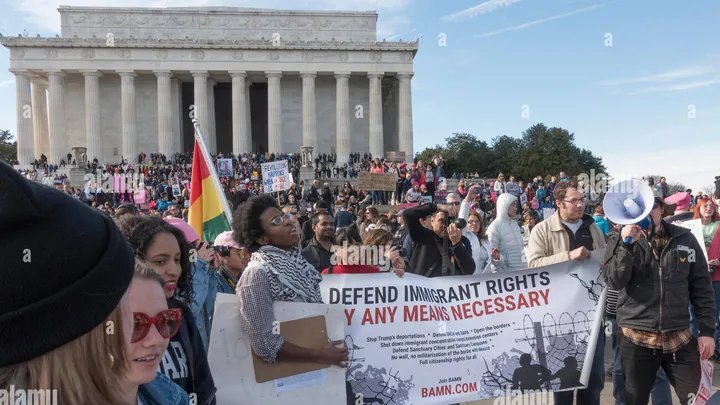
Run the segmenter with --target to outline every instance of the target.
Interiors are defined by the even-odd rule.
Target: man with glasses
[[[553,215],[536,225],[531,232],[527,250],[529,267],[534,268],[565,262],[571,260],[588,260],[591,256],[591,251],[604,249],[606,245],[604,236],[591,215],[585,214],[585,205],[587,201],[577,181],[562,181],[555,186],[554,195],[558,209]],[[586,389],[577,390],[577,405],[599,405],[605,377],[604,362],[605,333],[600,333],[596,347],[589,381]],[[573,391],[555,393],[555,405],[561,405],[573,404]]]

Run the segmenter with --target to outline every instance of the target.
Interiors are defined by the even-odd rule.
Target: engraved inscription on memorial
[[[205,58],[205,52],[201,50],[194,50],[192,53],[192,55],[193,59],[197,59],[201,60]]]
[[[25,54],[25,52],[23,49],[13,48],[12,48],[10,52],[11,57],[16,58],[23,58]]]
[[[93,59],[95,58],[95,54],[94,50],[90,49],[86,49],[81,52],[82,57],[86,59]]]
[[[49,58],[57,58],[58,54],[58,51],[55,49],[45,49],[45,56]]]
[[[235,51],[233,54],[233,59],[239,60],[243,60],[244,56],[243,51]]]
[[[168,52],[165,50],[157,50],[153,53],[155,53],[156,58],[161,59],[166,59],[168,55]]]

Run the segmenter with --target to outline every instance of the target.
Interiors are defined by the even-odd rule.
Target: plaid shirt
[[[676,352],[685,345],[690,342],[693,336],[690,328],[686,329],[664,333],[660,332],[652,332],[622,327],[622,330],[625,337],[633,343],[637,345],[655,350],[661,350],[665,353],[672,353]],[[650,240],[655,260],[659,261],[663,250],[667,246],[669,239],[664,225],[653,235]]]
[[[645,331],[623,327],[622,331],[625,337],[633,343],[640,346],[655,350],[661,350],[665,353],[675,353],[685,345],[690,342],[693,336],[690,329],[686,329],[678,331],[674,331],[666,333]]]

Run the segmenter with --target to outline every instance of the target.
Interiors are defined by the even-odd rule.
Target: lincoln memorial
[[[315,153],[337,153],[338,163],[346,163],[351,151],[381,156],[387,151],[404,151],[409,161],[413,160],[411,81],[418,42],[389,42],[376,39],[377,12],[286,11],[227,7],[187,8],[104,8],[60,6],[61,37],[1,37],[0,42],[10,50],[10,69],[16,78],[18,163],[27,165],[44,153],[51,164],[58,164],[75,147],[87,147],[87,160],[97,159],[102,163],[119,163],[121,158],[135,160],[140,152],[171,154],[193,150],[193,117],[197,118],[211,153],[300,152],[302,146],[312,146]]]

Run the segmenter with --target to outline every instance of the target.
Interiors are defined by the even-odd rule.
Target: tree
[[[9,130],[0,130],[0,160],[1,160],[11,165],[16,159],[17,155],[17,141],[10,142],[14,138]]]
[[[490,145],[470,134],[464,133],[455,133],[446,140],[446,145],[437,145],[420,153],[416,156],[426,162],[438,155],[443,155],[447,173],[460,172],[479,172],[483,177],[495,178],[499,172],[503,172],[507,178],[512,175],[527,181],[538,175],[556,175],[563,171],[571,178],[583,173],[591,174],[594,169],[596,177],[606,170],[601,158],[593,155],[591,151],[577,147],[574,142],[574,134],[562,128],[555,127],[549,128],[540,122],[525,131],[520,139],[505,135],[493,138]]]

